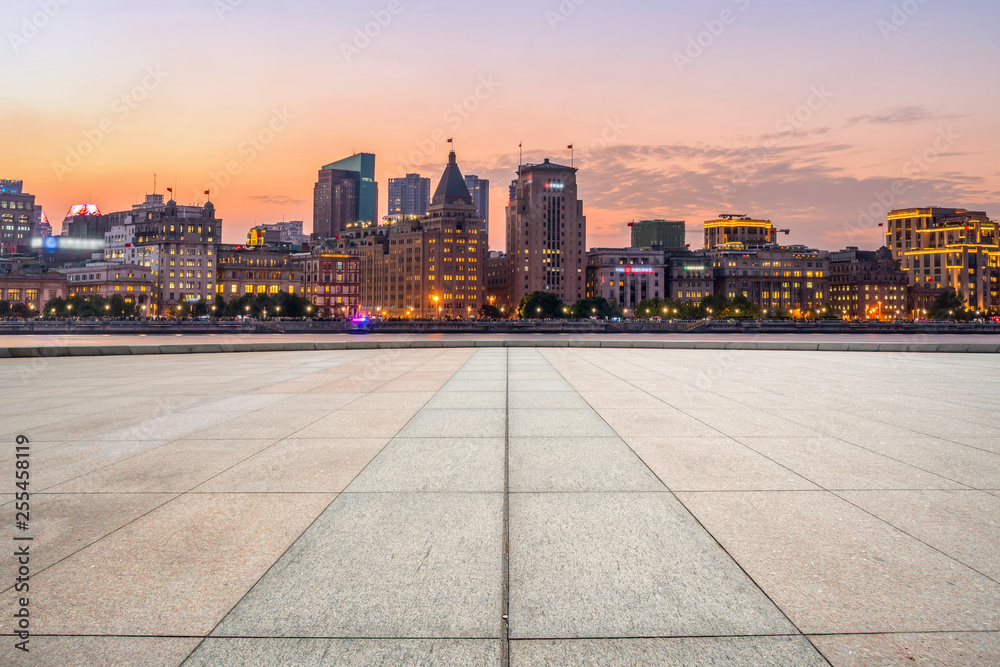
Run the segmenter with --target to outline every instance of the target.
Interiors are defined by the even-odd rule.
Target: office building
[[[361,259],[356,256],[327,247],[318,247],[307,253],[293,255],[293,261],[301,272],[303,283],[303,295],[311,301],[317,317],[328,318],[351,318],[359,313],[361,294],[360,285]]]
[[[715,283],[714,292],[730,299],[742,296],[759,306],[766,315],[777,315],[782,312],[796,317],[821,311],[829,302],[830,262],[828,253],[799,246],[760,246],[755,243],[741,245],[727,245],[720,249],[705,253],[706,260],[711,262]]]
[[[378,219],[377,197],[378,189],[375,180],[375,154],[360,153],[324,166],[320,171],[314,189],[314,215],[312,235],[314,239],[334,238],[347,230],[376,226]]]
[[[26,253],[30,251],[31,241],[37,222],[37,215],[34,195],[24,193],[22,180],[0,180],[0,255],[6,255]]]
[[[890,320],[908,316],[908,275],[901,267],[901,262],[893,258],[891,251],[885,246],[875,251],[863,251],[853,246],[830,254],[830,303],[836,315],[844,319],[857,320]]]
[[[227,302],[245,295],[276,295],[280,293],[297,294],[302,291],[302,272],[290,253],[274,251],[259,247],[220,245],[217,252],[216,294],[222,297]]]
[[[267,223],[253,227],[248,231],[247,240],[247,245],[255,246],[285,244],[291,246],[300,246],[305,243],[304,226],[303,221],[288,221],[290,222]]]
[[[583,213],[583,203],[578,196],[576,175],[577,169],[552,163],[547,158],[543,163],[521,165],[513,187],[506,228],[510,299],[512,303],[519,304],[523,297],[535,291],[553,292],[566,303],[574,303],[585,295],[586,241],[586,219]]]
[[[704,298],[714,296],[715,290],[715,275],[711,259],[703,255],[684,253],[667,258],[669,284],[668,295],[673,301],[700,303]]]
[[[949,288],[954,289],[971,309],[985,311],[1000,307],[996,293],[997,267],[1000,256],[1000,226],[983,212],[968,211],[964,209],[929,207],[893,210],[888,215],[886,231],[886,244],[907,274],[911,291],[925,301]]]
[[[408,174],[403,178],[389,179],[388,210],[387,216],[394,221],[406,216],[422,216],[426,214],[431,194],[431,178],[423,178],[418,174]]]
[[[663,299],[666,295],[667,276],[664,253],[660,251],[645,250],[637,248],[594,248],[587,253],[586,276],[586,298],[604,298],[610,302],[614,302],[624,309],[626,315],[634,315],[637,304],[646,299]]]
[[[656,247],[669,251],[682,251],[686,249],[686,226],[685,221],[657,220],[644,220],[630,223],[631,233],[631,247],[649,250]]]
[[[469,191],[482,223],[481,230],[488,234],[489,226],[489,187],[490,181],[486,179],[482,179],[475,175],[466,175],[464,180]]]
[[[745,215],[723,215],[718,219],[704,222],[705,250],[712,250],[729,246],[760,246],[776,244],[778,231],[769,220],[757,220]],[[787,234],[789,230],[779,230]]]
[[[503,314],[508,313],[515,305],[510,302],[508,283],[509,276],[507,255],[503,252],[497,251],[489,251],[486,261],[486,303],[498,308]]]
[[[146,314],[147,309],[158,300],[158,286],[151,270],[141,266],[109,262],[97,262],[78,267],[61,268],[56,271],[65,276],[67,296],[89,298],[97,296],[109,299],[115,296],[121,297],[126,303],[135,305],[142,314]]]

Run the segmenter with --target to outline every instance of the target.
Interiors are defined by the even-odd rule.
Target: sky
[[[125,210],[151,192],[173,187],[178,203],[202,203],[209,188],[228,242],[240,242],[254,223],[312,219],[312,190],[319,167],[357,152],[376,153],[381,213],[386,213],[387,179],[413,172],[439,180],[452,137],[463,172],[491,179],[490,248],[504,250],[504,207],[523,143],[524,161],[569,163],[572,143],[591,247],[628,246],[628,220],[657,218],[686,220],[691,247],[702,247],[702,223],[724,213],[749,214],[791,231],[781,242],[831,249],[882,245],[878,221],[888,207],[953,206],[1000,215],[1000,5],[994,0],[707,1],[511,0],[501,3],[418,0],[339,1],[181,0],[153,4],[122,0],[5,0],[1,9],[0,178],[22,179],[56,228],[72,204],[95,203],[104,211]]]

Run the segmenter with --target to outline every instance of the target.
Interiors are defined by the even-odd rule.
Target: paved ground
[[[6,519],[13,523],[14,437],[31,437],[31,655],[16,654],[11,636],[0,638],[0,664],[51,665],[408,664],[498,665],[509,656],[510,665],[761,665],[1000,665],[1000,359],[990,355],[495,348],[1,360],[0,383]],[[11,632],[14,563],[7,555],[0,595],[2,632]]]
[[[75,346],[193,344],[207,344],[261,342],[286,342],[355,341],[362,340],[387,342],[394,341],[465,341],[477,339],[499,341],[577,340],[696,341],[730,341],[775,342],[789,341],[875,343],[1000,343],[1000,336],[985,334],[721,334],[662,334],[658,333],[598,334],[567,333],[561,334],[370,334],[354,333],[350,334],[145,334],[81,334],[53,336],[49,335],[0,335],[0,347]]]

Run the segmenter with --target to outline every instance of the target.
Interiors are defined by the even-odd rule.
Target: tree
[[[480,310],[478,314],[479,317],[485,319],[501,319],[502,315],[500,311],[496,306],[489,304],[485,304]]]
[[[46,302],[43,308],[43,315],[46,317],[64,317],[68,314],[66,308],[67,304],[66,300],[61,297],[56,297]]]
[[[0,317],[10,317],[12,311],[10,302],[6,300],[0,300]]]
[[[622,316],[622,310],[616,303],[610,302],[606,299],[601,297],[589,297],[577,301],[571,308],[571,313],[575,318],[584,319],[592,317],[597,317],[605,319],[616,318]]]
[[[518,310],[520,317],[527,319],[550,319],[567,317],[562,300],[555,294],[550,292],[536,291],[523,297]]]
[[[29,319],[34,317],[35,313],[26,303],[20,302],[16,302],[10,306],[12,316],[22,319]]]
[[[118,295],[114,295],[110,300],[108,305],[110,305],[109,314],[113,317],[120,317],[124,318],[134,316],[136,311],[136,306],[132,303],[126,302],[122,296]]]
[[[967,320],[971,317],[966,311],[966,304],[963,298],[952,288],[948,288],[935,299],[930,308],[931,318],[937,320],[947,320],[952,319]]]

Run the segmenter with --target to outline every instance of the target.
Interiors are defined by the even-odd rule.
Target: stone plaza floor
[[[1000,355],[612,349],[443,348],[439,349],[0,359],[1,499],[8,541],[14,536],[15,437],[30,439],[31,654],[14,650],[15,541],[3,547],[0,665],[997,665],[1000,658]]]

